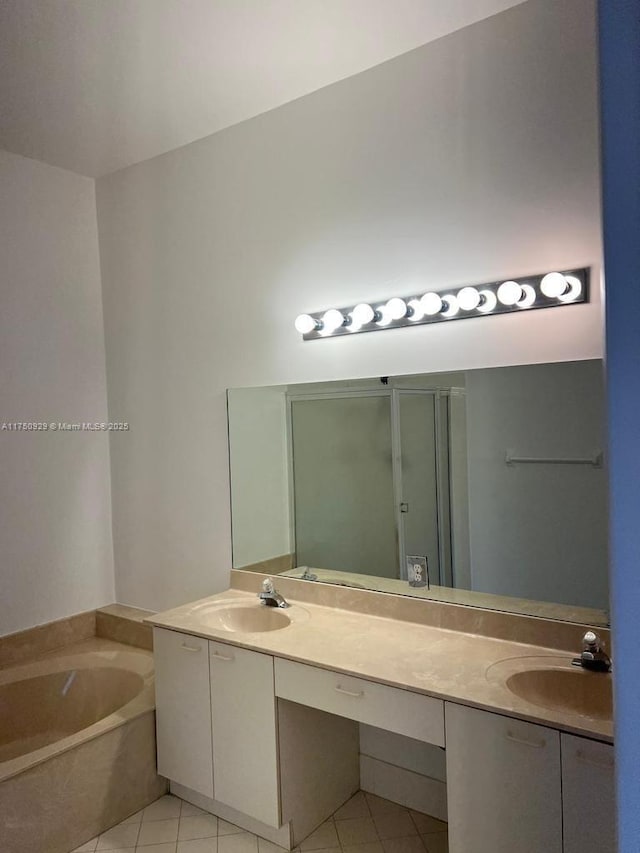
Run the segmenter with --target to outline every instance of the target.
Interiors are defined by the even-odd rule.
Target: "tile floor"
[[[171,795],[166,795],[113,828],[76,849],[73,853],[122,853],[134,851],[138,853],[284,853],[281,848]],[[448,853],[447,824],[370,794],[358,792],[296,849],[301,853]]]

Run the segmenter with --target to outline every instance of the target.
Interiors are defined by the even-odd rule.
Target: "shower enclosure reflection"
[[[447,500],[449,444],[449,390],[411,390],[383,387],[379,390],[359,391],[328,391],[311,394],[288,392],[287,397],[290,431],[289,454],[293,500],[292,519],[297,564],[383,577],[406,578],[406,554],[427,556],[431,580],[436,584],[452,586],[450,535],[450,508]],[[459,558],[468,565],[468,556]]]
[[[606,623],[607,581],[606,482],[602,465],[603,429],[603,388],[599,360],[318,384],[229,390],[228,398],[231,469],[234,568],[376,589],[594,623]],[[406,555],[424,555],[428,561],[431,589],[413,589],[407,582]]]

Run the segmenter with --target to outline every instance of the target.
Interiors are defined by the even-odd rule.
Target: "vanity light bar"
[[[323,312],[299,315],[295,321],[295,329],[307,340],[350,334],[475,317],[518,312],[524,310],[564,306],[588,301],[589,268],[582,268],[450,289],[445,292],[428,292],[404,298],[394,297],[382,302],[362,303],[342,309],[331,308]]]

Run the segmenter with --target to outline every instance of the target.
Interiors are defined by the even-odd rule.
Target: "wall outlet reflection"
[[[426,556],[415,556],[407,555],[406,557],[408,582],[411,587],[425,587],[430,588],[428,569],[428,562]]]

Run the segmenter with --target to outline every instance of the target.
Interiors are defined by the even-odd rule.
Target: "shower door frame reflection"
[[[434,453],[437,529],[437,547],[439,570],[437,574],[431,573],[430,580],[433,584],[452,586],[453,579],[449,482],[448,390],[415,388],[382,388],[373,390],[341,390],[300,393],[286,392],[286,412],[287,450],[290,534],[297,565],[298,546],[297,542],[292,403],[300,401],[315,401],[372,397],[383,397],[388,399],[391,430],[391,472],[393,496],[396,560],[396,577],[407,581],[405,515],[401,507],[404,500],[402,485],[402,459],[400,407],[402,395],[417,395],[430,398],[433,406],[435,447]],[[349,566],[344,566],[343,571],[350,571]]]

